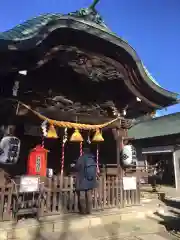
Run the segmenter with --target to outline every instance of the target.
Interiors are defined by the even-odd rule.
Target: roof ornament
[[[95,7],[99,2],[101,0],[94,0],[93,3],[88,7],[91,9],[95,9]]]
[[[82,18],[85,20],[93,22],[97,24],[99,24],[104,27],[107,28],[107,27],[104,22],[101,16],[100,16],[95,8],[97,4],[100,0],[94,0],[92,4],[87,8],[82,8],[79,10],[68,14],[70,15],[70,16]]]

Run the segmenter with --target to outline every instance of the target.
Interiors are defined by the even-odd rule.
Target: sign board
[[[136,177],[123,177],[123,189],[126,190],[136,190],[137,188],[137,182]]]
[[[39,191],[39,177],[33,176],[22,176],[20,182],[20,192],[35,192]]]

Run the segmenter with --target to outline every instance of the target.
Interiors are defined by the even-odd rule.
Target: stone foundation
[[[132,208],[122,210],[116,209],[106,211],[88,216],[70,215],[63,215],[59,216],[59,215],[47,217],[42,218],[38,221],[34,219],[21,220],[17,223],[9,222],[4,222],[0,223],[0,240],[8,240],[12,239],[23,240],[38,240],[40,235],[45,233],[49,234],[54,233],[64,234],[68,232],[68,233],[79,232],[83,231],[87,229],[88,230],[95,228],[103,228],[106,232],[106,226],[110,226],[113,224],[119,226],[122,221],[130,220],[135,219],[141,219],[146,218],[146,214],[150,211],[146,208],[140,207],[130,207]]]

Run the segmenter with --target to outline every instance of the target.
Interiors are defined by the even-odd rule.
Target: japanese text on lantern
[[[37,156],[36,161],[36,172],[40,172],[41,168],[41,157],[39,156]]]

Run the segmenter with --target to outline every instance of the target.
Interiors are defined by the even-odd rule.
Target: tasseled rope
[[[64,157],[65,159],[64,154],[65,145],[64,141],[62,145],[61,158],[61,175],[63,175],[64,167]]]
[[[44,136],[42,136],[42,142],[41,145],[43,149],[45,145],[44,142]]]
[[[44,149],[44,144],[45,138],[47,135],[47,121],[45,121],[41,124],[42,134],[42,141],[41,145]]]
[[[67,141],[67,128],[65,128],[64,131],[63,141],[62,145],[61,156],[61,177],[63,175],[64,171],[64,167],[65,153],[64,155],[65,151],[65,144]]]
[[[99,166],[99,146],[97,145],[96,159],[97,169],[97,170],[98,175],[100,171]]]
[[[70,128],[86,130],[93,130],[100,129],[104,128],[120,119],[120,117],[118,117],[108,122],[101,124],[94,125],[90,124],[86,124],[70,122],[60,121],[54,120],[46,117],[38,112],[34,110],[29,106],[21,102],[19,102],[20,106],[22,106],[26,108],[42,120],[46,122],[48,122],[48,124],[64,128]]]
[[[82,156],[83,152],[83,146],[81,145],[83,145],[81,141],[80,143],[80,156]]]

